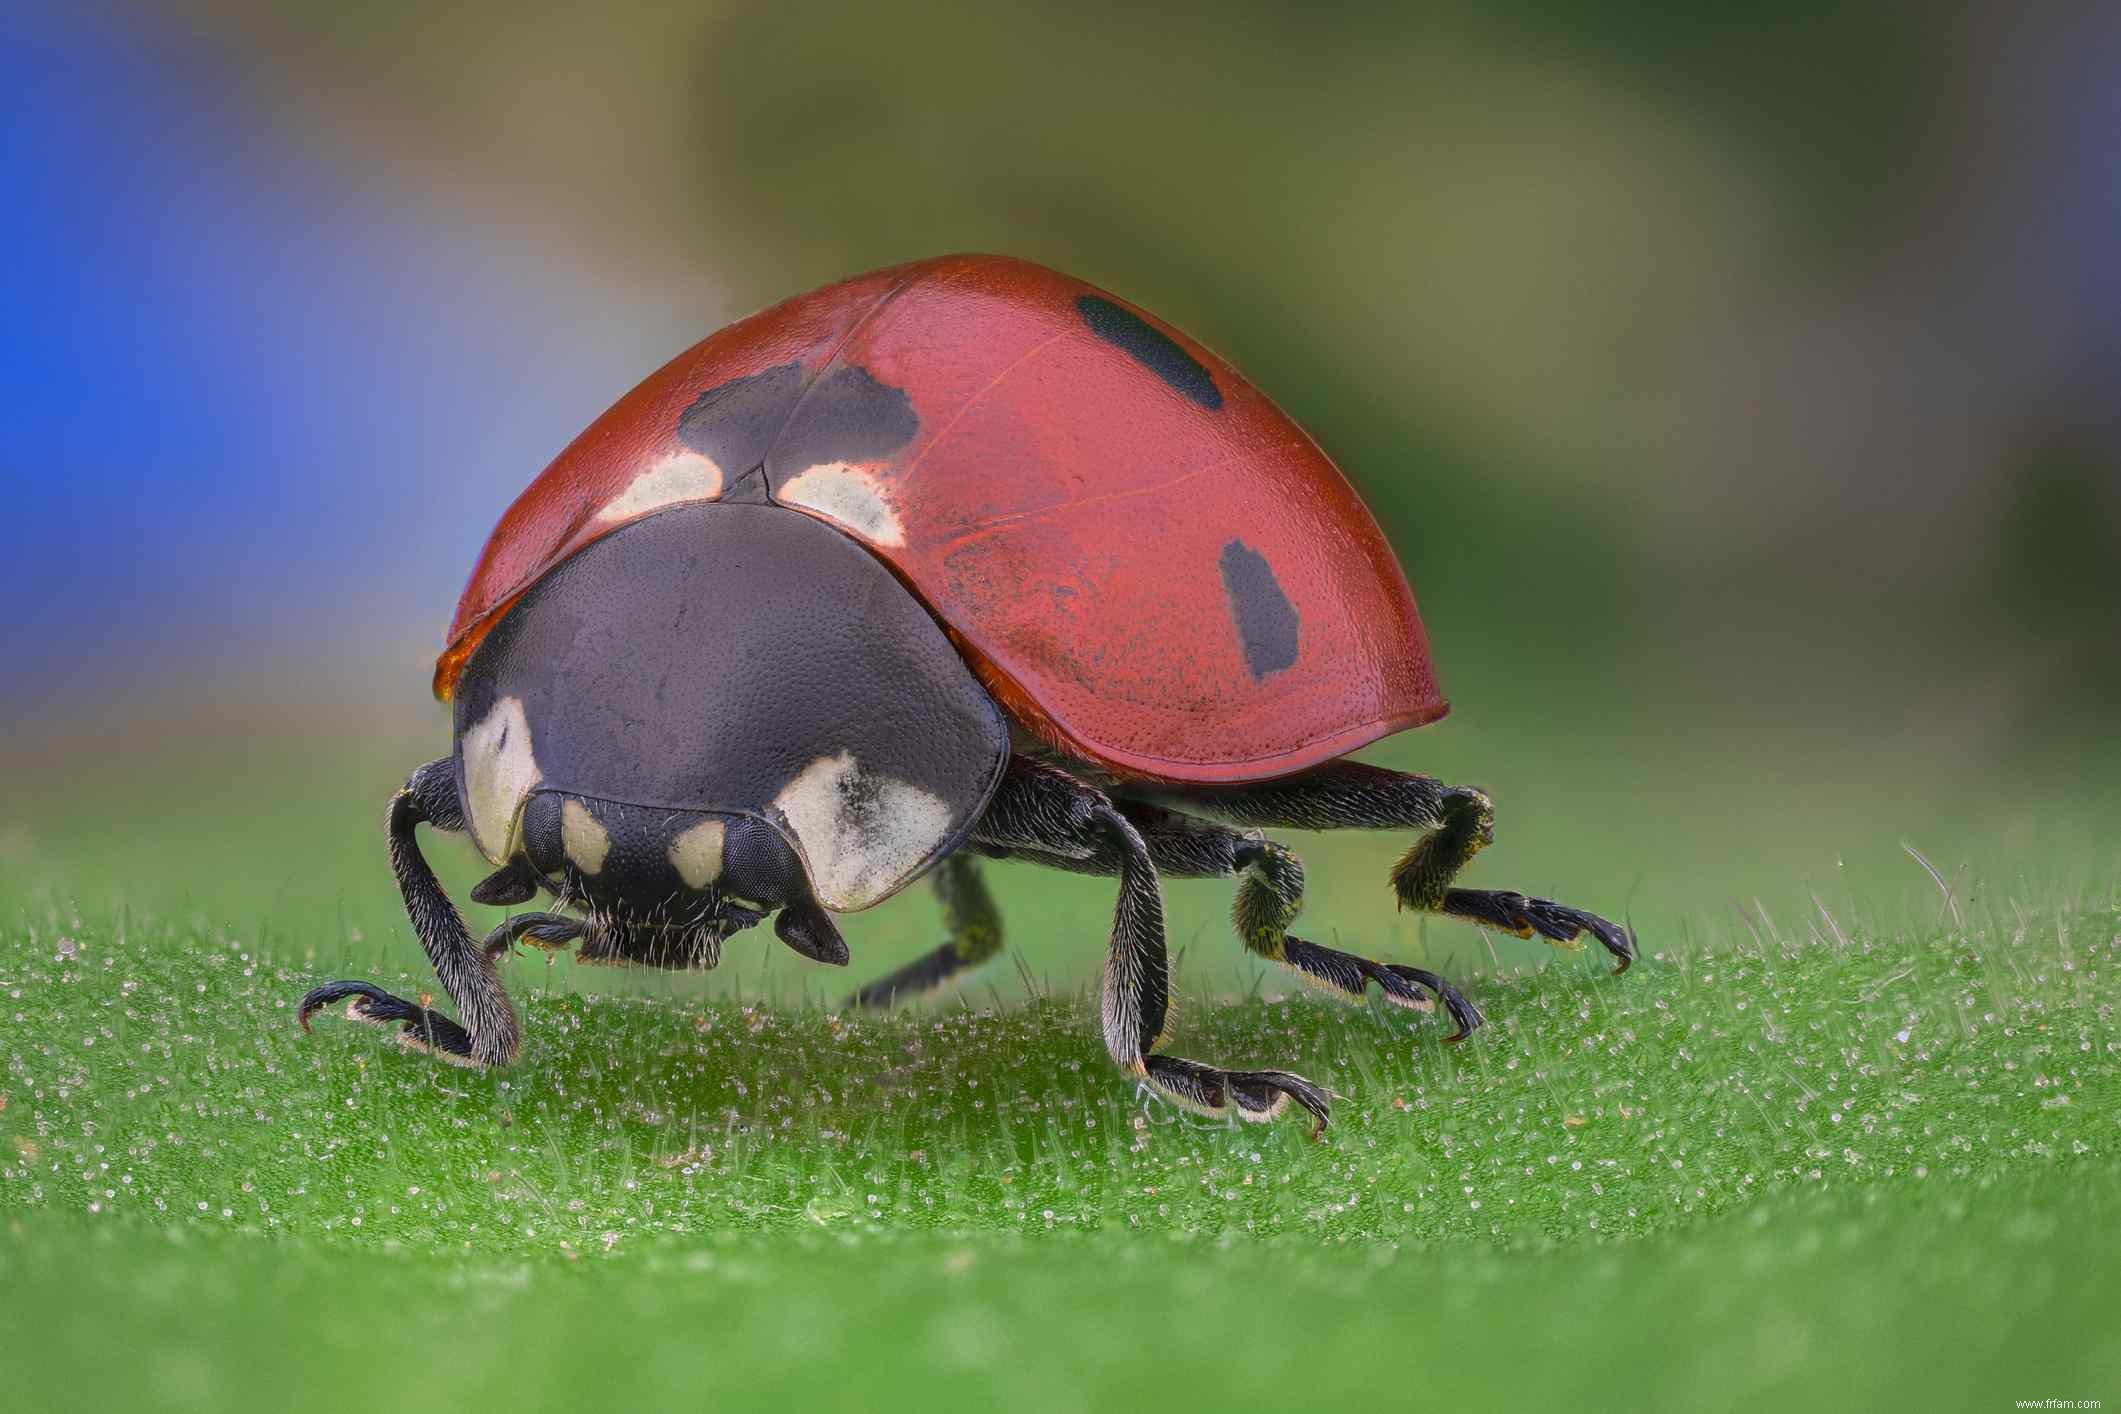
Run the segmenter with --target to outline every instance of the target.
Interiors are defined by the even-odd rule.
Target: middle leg
[[[1390,1005],[1429,1010],[1432,996],[1443,1004],[1456,1029],[1445,1041],[1457,1043],[1485,1022],[1478,1008],[1437,973],[1410,965],[1381,962],[1302,939],[1288,931],[1302,907],[1306,876],[1300,858],[1278,842],[1151,804],[1122,800],[1116,807],[1136,827],[1158,872],[1171,877],[1240,879],[1231,912],[1233,925],[1247,951],[1287,968],[1329,997],[1359,1004],[1373,983]],[[1109,846],[1086,857],[1038,856],[1038,862],[1081,873],[1116,874],[1124,860]],[[1018,849],[1012,853],[1029,859],[1033,852]]]

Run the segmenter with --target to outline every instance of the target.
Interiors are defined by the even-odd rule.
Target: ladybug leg
[[[471,1058],[471,1038],[455,1021],[442,1014],[361,981],[348,980],[331,983],[312,989],[303,997],[298,1018],[305,1033],[312,1013],[339,1000],[350,999],[344,1013],[346,1020],[384,1027],[401,1023],[395,1039],[407,1049],[425,1052],[449,1063],[470,1067],[478,1065]]]
[[[400,1022],[399,1043],[456,1063],[481,1066],[508,1064],[520,1049],[517,1017],[499,981],[493,957],[506,948],[506,941],[491,950],[472,938],[462,918],[422,856],[414,835],[422,822],[447,831],[465,828],[448,758],[421,766],[392,800],[386,817],[390,858],[412,925],[463,1021],[457,1022],[360,981],[340,981],[315,988],[303,997],[297,1018],[306,1031],[313,1012],[344,998],[349,1019],[383,1025]]]
[[[1428,1012],[1440,1001],[1457,1028],[1446,1042],[1459,1042],[1485,1022],[1480,1009],[1437,973],[1407,965],[1383,963],[1304,940],[1287,932],[1302,907],[1305,877],[1301,859],[1278,842],[1148,804],[1123,800],[1119,806],[1141,833],[1160,872],[1175,877],[1241,878],[1232,909],[1233,925],[1248,952],[1287,967],[1331,998],[1360,1004],[1373,983],[1391,1005]]]
[[[847,1006],[889,1007],[897,998],[931,994],[941,989],[950,979],[991,959],[1002,951],[1003,930],[1000,914],[980,875],[978,857],[962,849],[942,859],[930,876],[943,913],[948,941],[927,954],[864,987],[848,999]]]
[[[1626,930],[1596,914],[1512,891],[1478,890],[1448,887],[1450,882],[1477,853],[1493,841],[1493,807],[1486,794],[1467,788],[1444,789],[1438,804],[1439,823],[1401,858],[1390,878],[1401,907],[1434,912],[1529,939],[1537,936],[1566,951],[1581,948],[1581,935],[1589,931],[1616,961],[1615,975],[1626,971],[1636,956],[1634,940]]]
[[[1325,1091],[1297,1074],[1278,1070],[1236,1071],[1157,1053],[1169,1013],[1169,976],[1159,875],[1149,846],[1132,821],[1101,792],[1047,763],[1016,756],[973,836],[983,852],[1089,873],[1117,875],[1120,889],[1101,986],[1101,1018],[1106,1046],[1115,1063],[1169,1101],[1199,1114],[1261,1122],[1282,1115],[1292,1100],[1313,1117],[1315,1137],[1324,1133],[1331,1103]]]
[[[1445,1043],[1461,1042],[1486,1019],[1477,1007],[1438,973],[1406,964],[1385,963],[1304,940],[1286,931],[1301,908],[1305,874],[1299,857],[1278,842],[1242,837],[1235,854],[1243,875],[1232,909],[1232,923],[1248,951],[1285,966],[1328,995],[1347,1002],[1360,1002],[1373,982],[1389,1005],[1428,1012],[1440,1001],[1456,1028]]]
[[[1590,933],[1616,960],[1615,974],[1626,971],[1637,953],[1632,935],[1599,915],[1515,892],[1452,888],[1451,881],[1493,838],[1494,806],[1480,790],[1449,786],[1432,778],[1342,760],[1292,778],[1229,788],[1170,792],[1170,799],[1242,825],[1310,829],[1416,829],[1426,832],[1394,867],[1390,880],[1401,907],[1436,913],[1528,938],[1538,936],[1564,949],[1579,946],[1582,933]]]

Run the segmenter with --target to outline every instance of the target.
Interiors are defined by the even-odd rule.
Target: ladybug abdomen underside
[[[492,618],[554,563],[620,525],[677,501],[763,495],[832,523],[879,555],[943,622],[1004,705],[1058,745],[1122,772],[1179,781],[1234,781],[1294,772],[1443,713],[1414,599],[1374,520],[1330,460],[1261,394],[1203,348],[1097,289],[1035,265],[966,255],[881,272],[801,297],[721,331],[653,375],[576,440],[504,516],[467,590],[436,680],[442,693]]]

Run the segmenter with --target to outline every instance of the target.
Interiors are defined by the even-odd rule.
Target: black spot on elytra
[[[774,482],[819,463],[878,461],[910,442],[920,427],[905,390],[878,381],[865,368],[841,364],[823,375],[804,394],[771,448],[768,471]]]
[[[678,437],[683,446],[714,461],[729,482],[760,465],[802,391],[802,367],[795,361],[720,384],[701,393],[679,418]]]
[[[1226,543],[1219,558],[1220,572],[1231,612],[1249,669],[1256,680],[1263,680],[1267,674],[1293,666],[1298,655],[1299,616],[1278,583],[1266,558],[1237,539]]]
[[[1220,410],[1224,400],[1209,370],[1170,337],[1129,310],[1109,300],[1088,294],[1077,297],[1076,308],[1094,335],[1129,355],[1179,392],[1207,410]]]

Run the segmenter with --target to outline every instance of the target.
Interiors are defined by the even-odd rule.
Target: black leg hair
[[[1479,790],[1446,786],[1437,779],[1341,760],[1300,775],[1276,781],[1221,788],[1165,788],[1154,792],[1157,799],[1243,826],[1312,829],[1417,829],[1425,832],[1393,868],[1390,880],[1400,906],[1468,921],[1526,938],[1537,936],[1565,949],[1580,946],[1580,936],[1587,931],[1617,960],[1615,973],[1624,972],[1635,958],[1635,942],[1625,930],[1595,914],[1514,892],[1452,888],[1450,882],[1493,837],[1494,810],[1489,798]]]
[[[1149,845],[1133,823],[1103,794],[1049,763],[1015,756],[994,799],[973,834],[983,852],[1087,872],[1117,874],[1120,889],[1101,988],[1101,1019],[1107,1051],[1119,1066],[1174,1103],[1201,1114],[1263,1122],[1281,1114],[1292,1099],[1314,1117],[1314,1135],[1322,1135],[1329,1118],[1330,1100],[1324,1091],[1301,1076],[1280,1070],[1234,1071],[1157,1053],[1169,1012],[1169,978],[1160,883]]]
[[[483,943],[475,941],[418,848],[414,829],[423,822],[437,829],[455,831],[465,828],[448,759],[421,766],[390,803],[387,818],[389,856],[413,927],[464,1024],[359,981],[334,982],[311,990],[302,999],[297,1017],[305,1032],[314,1011],[348,998],[347,1018],[379,1025],[400,1022],[399,1043],[456,1063],[477,1066],[504,1065],[514,1060],[520,1045],[518,1019],[501,985],[493,960],[519,935],[541,941],[574,921],[555,915],[527,915],[534,921],[509,920]]]
[[[933,994],[956,976],[988,961],[1002,951],[1003,927],[999,911],[981,877],[978,856],[967,850],[959,850],[939,862],[930,878],[942,908],[947,938],[939,947],[858,990],[847,1002],[849,1006],[889,1007],[897,998]]]

